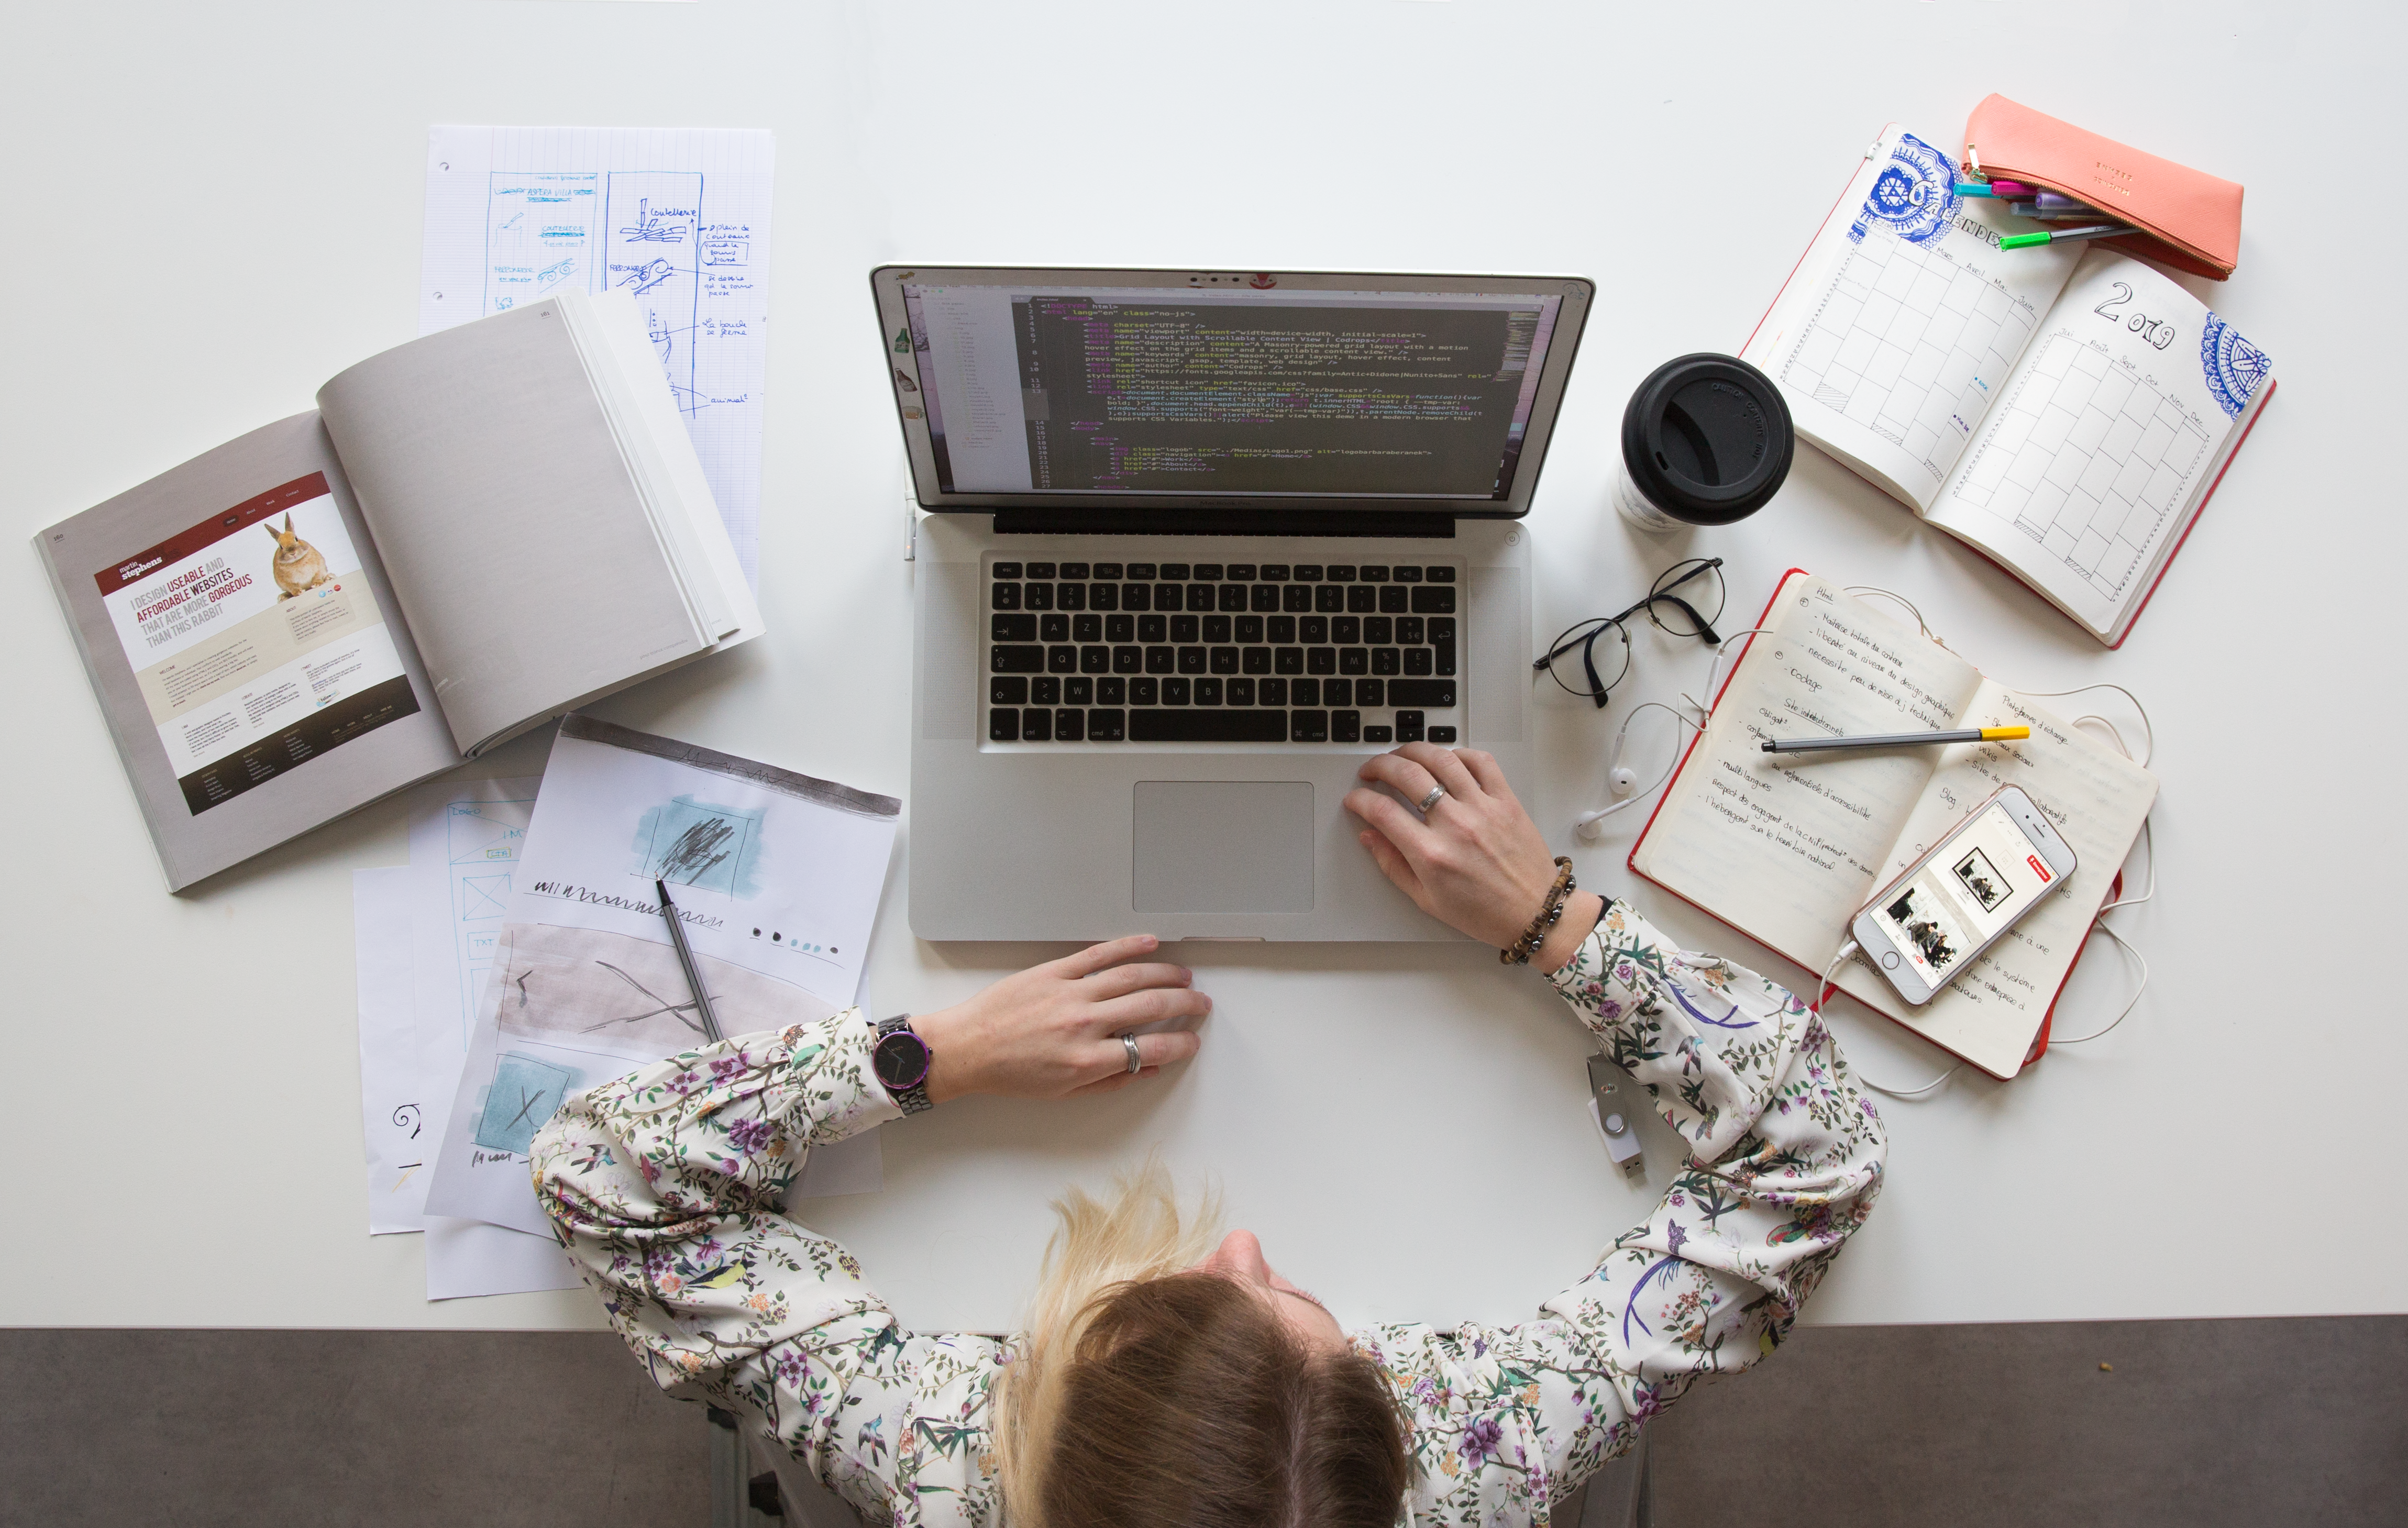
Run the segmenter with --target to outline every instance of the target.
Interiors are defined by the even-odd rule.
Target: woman
[[[537,1140],[534,1173],[559,1235],[663,1388],[726,1407],[791,1451],[873,1521],[1052,1528],[1199,1524],[1281,1528],[1546,1522],[1549,1510],[1699,1376],[1744,1369],[1774,1346],[1878,1192],[1885,1137],[1828,1035],[1795,996],[1728,963],[1680,953],[1625,905],[1575,893],[1530,960],[1646,1091],[1692,1153],[1655,1212],[1529,1322],[1499,1329],[1385,1325],[1348,1334],[1309,1295],[1277,1276],[1248,1232],[1220,1239],[1178,1210],[1157,1169],[1127,1181],[1111,1207],[1070,1193],[1024,1337],[912,1334],[900,1327],[843,1250],[786,1217],[782,1199],[809,1150],[899,1113],[872,1069],[873,1025],[859,1012],[700,1049],[572,1099]],[[914,1107],[978,1091],[1046,1098],[1125,1087],[1197,1052],[1193,1032],[1124,1035],[1134,1026],[1209,1013],[1185,969],[1153,961],[1154,939],[1119,939],[1004,979],[960,1007],[910,1021],[933,1056]],[[1414,743],[1368,762],[1347,801],[1380,867],[1421,907],[1476,938],[1508,948],[1546,903],[1555,872],[1542,839],[1487,755]]]

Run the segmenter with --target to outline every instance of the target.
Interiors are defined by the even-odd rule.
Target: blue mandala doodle
[[[1955,168],[1949,157],[1910,135],[1901,135],[1850,229],[1850,242],[1861,242],[1870,226],[1880,224],[1909,243],[1928,244],[1944,236],[1956,210]]]
[[[2205,382],[2228,418],[2237,418],[2252,399],[2272,368],[2268,355],[2238,334],[2227,321],[2210,312],[2201,340],[2201,363]]]

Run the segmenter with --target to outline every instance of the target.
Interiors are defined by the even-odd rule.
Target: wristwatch
[[[910,1014],[905,1013],[878,1021],[873,1050],[873,1067],[878,1078],[906,1115],[925,1111],[933,1107],[924,1087],[933,1059],[933,1051],[910,1025]]]

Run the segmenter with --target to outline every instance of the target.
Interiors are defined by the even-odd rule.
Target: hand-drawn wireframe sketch
[[[489,800],[468,796],[445,803],[443,820],[453,967],[449,982],[459,994],[452,1028],[462,1055],[479,994],[494,957],[495,944],[513,884],[510,870],[523,852],[526,830],[533,812],[534,790],[523,786],[509,793],[509,799]]]
[[[764,131],[437,127],[430,135],[420,327],[422,335],[567,290],[629,292],[640,308],[747,578],[757,581],[758,484],[766,355],[772,136]]]
[[[463,877],[460,882],[463,893],[462,918],[464,921],[485,918],[499,918],[505,914],[510,889],[510,877],[507,874]]]

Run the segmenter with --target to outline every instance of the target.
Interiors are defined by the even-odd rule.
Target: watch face
[[[924,1081],[929,1069],[930,1053],[924,1041],[910,1030],[898,1030],[881,1038],[873,1051],[874,1067],[882,1083],[891,1090],[908,1089]]]

